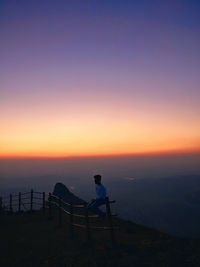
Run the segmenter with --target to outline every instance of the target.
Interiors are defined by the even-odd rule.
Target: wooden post
[[[21,192],[19,192],[18,199],[19,203],[18,204],[18,212],[21,212]]]
[[[110,230],[110,235],[112,244],[116,243],[115,242],[115,238],[114,234],[113,225],[111,211],[110,207],[109,198],[107,197],[105,198],[106,202],[106,209],[109,222]]]
[[[49,220],[51,217],[52,213],[51,210],[52,212],[51,207],[52,209],[51,204],[51,193],[49,193]]]
[[[31,189],[31,193],[30,204],[30,210],[32,213],[33,209],[33,189]]]
[[[89,220],[88,213],[87,204],[88,203],[84,202],[84,208],[85,218],[86,232],[87,240],[90,241],[91,239],[91,237],[89,225]]]
[[[12,205],[12,194],[10,194],[10,212],[11,214],[13,210]]]
[[[45,192],[43,192],[43,215],[45,215]]]
[[[72,238],[73,236],[74,233],[73,232],[73,205],[74,204],[70,203],[70,234]]]
[[[61,197],[59,197],[59,204],[58,213],[59,211],[58,218],[58,224],[60,228],[62,225],[62,215],[61,202]]]

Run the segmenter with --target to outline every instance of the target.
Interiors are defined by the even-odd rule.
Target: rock
[[[61,197],[62,200],[67,203],[78,204],[76,205],[84,204],[85,201],[76,196],[71,192],[69,190],[64,184],[60,183],[56,183],[56,185],[54,187],[53,194],[52,192],[52,201],[56,202],[57,203],[60,201],[55,197],[53,195],[58,196],[56,197]],[[64,204],[62,204],[63,209],[64,208],[68,208],[68,205]]]

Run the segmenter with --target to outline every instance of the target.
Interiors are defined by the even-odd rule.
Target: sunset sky
[[[200,1],[190,0],[67,0],[19,0],[1,0],[0,6],[0,157],[51,157],[150,153],[187,152],[200,152]]]

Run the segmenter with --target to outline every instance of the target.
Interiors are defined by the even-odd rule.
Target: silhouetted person
[[[104,217],[106,215],[103,211],[99,209],[99,205],[100,206],[104,204],[105,204],[105,199],[107,195],[106,190],[106,189],[102,183],[101,185],[101,175],[96,175],[95,174],[94,179],[96,186],[96,199],[92,200],[92,202],[88,204],[87,208],[92,211]]]

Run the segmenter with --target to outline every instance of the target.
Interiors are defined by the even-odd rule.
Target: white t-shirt
[[[106,194],[106,189],[103,184],[98,185],[97,183],[96,185],[96,199],[100,199],[103,198],[104,199],[106,197],[107,193]]]

